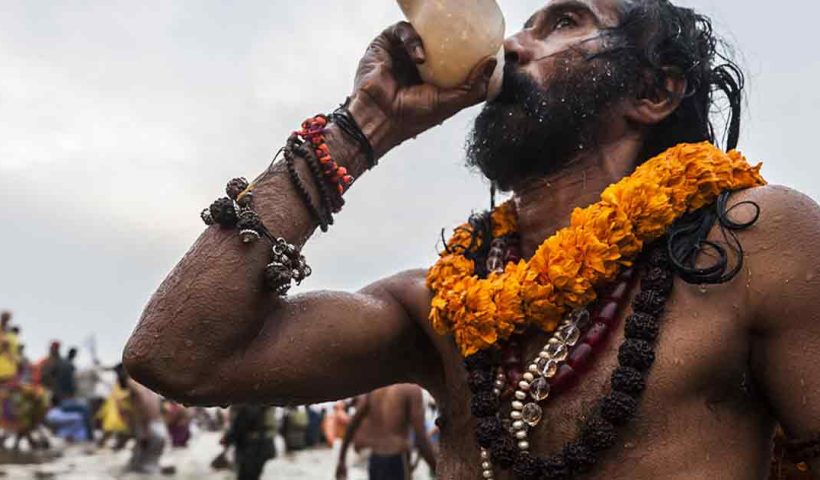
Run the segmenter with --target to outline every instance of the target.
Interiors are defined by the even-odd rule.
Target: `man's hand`
[[[463,109],[479,103],[486,98],[489,81],[497,64],[495,57],[488,57],[477,65],[464,85],[446,90],[421,81],[417,66],[426,62],[425,51],[420,36],[408,22],[401,22],[386,29],[371,43],[358,67],[350,110],[370,141],[378,158],[397,145],[441,123]]]

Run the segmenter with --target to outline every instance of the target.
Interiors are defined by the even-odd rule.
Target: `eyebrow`
[[[567,0],[560,2],[556,2],[532,15],[524,24],[524,29],[531,28],[539,16],[548,16],[567,11],[583,11],[592,15],[596,25],[600,27],[603,25],[600,17],[587,3],[577,0]]]

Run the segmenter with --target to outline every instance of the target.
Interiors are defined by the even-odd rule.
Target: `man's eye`
[[[554,27],[555,30],[566,28],[570,28],[576,26],[576,23],[573,17],[567,14],[566,14],[559,17],[556,21]]]

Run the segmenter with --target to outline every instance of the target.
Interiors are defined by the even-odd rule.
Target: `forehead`
[[[590,11],[598,20],[603,25],[614,26],[618,24],[621,12],[625,5],[629,0],[548,0],[543,7],[532,14],[531,20],[541,14],[553,11],[567,9],[584,9]]]

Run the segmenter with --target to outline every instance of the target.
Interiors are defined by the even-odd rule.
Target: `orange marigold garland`
[[[709,143],[678,145],[638,167],[634,173],[603,191],[600,202],[572,213],[570,226],[558,231],[541,245],[530,260],[508,265],[502,274],[492,273],[484,280],[476,276],[474,262],[463,255],[472,245],[472,229],[468,223],[457,228],[441,257],[428,273],[427,284],[434,292],[429,320],[439,334],[452,333],[463,356],[469,356],[509,338],[518,327],[533,325],[552,333],[565,312],[588,304],[596,299],[595,288],[612,280],[622,267],[629,266],[645,244],[662,237],[673,223],[683,215],[713,203],[721,192],[766,185],[760,173],[761,165],[751,166],[737,150],[726,153]],[[509,201],[492,212],[493,237],[501,237],[518,231],[514,206]]]

